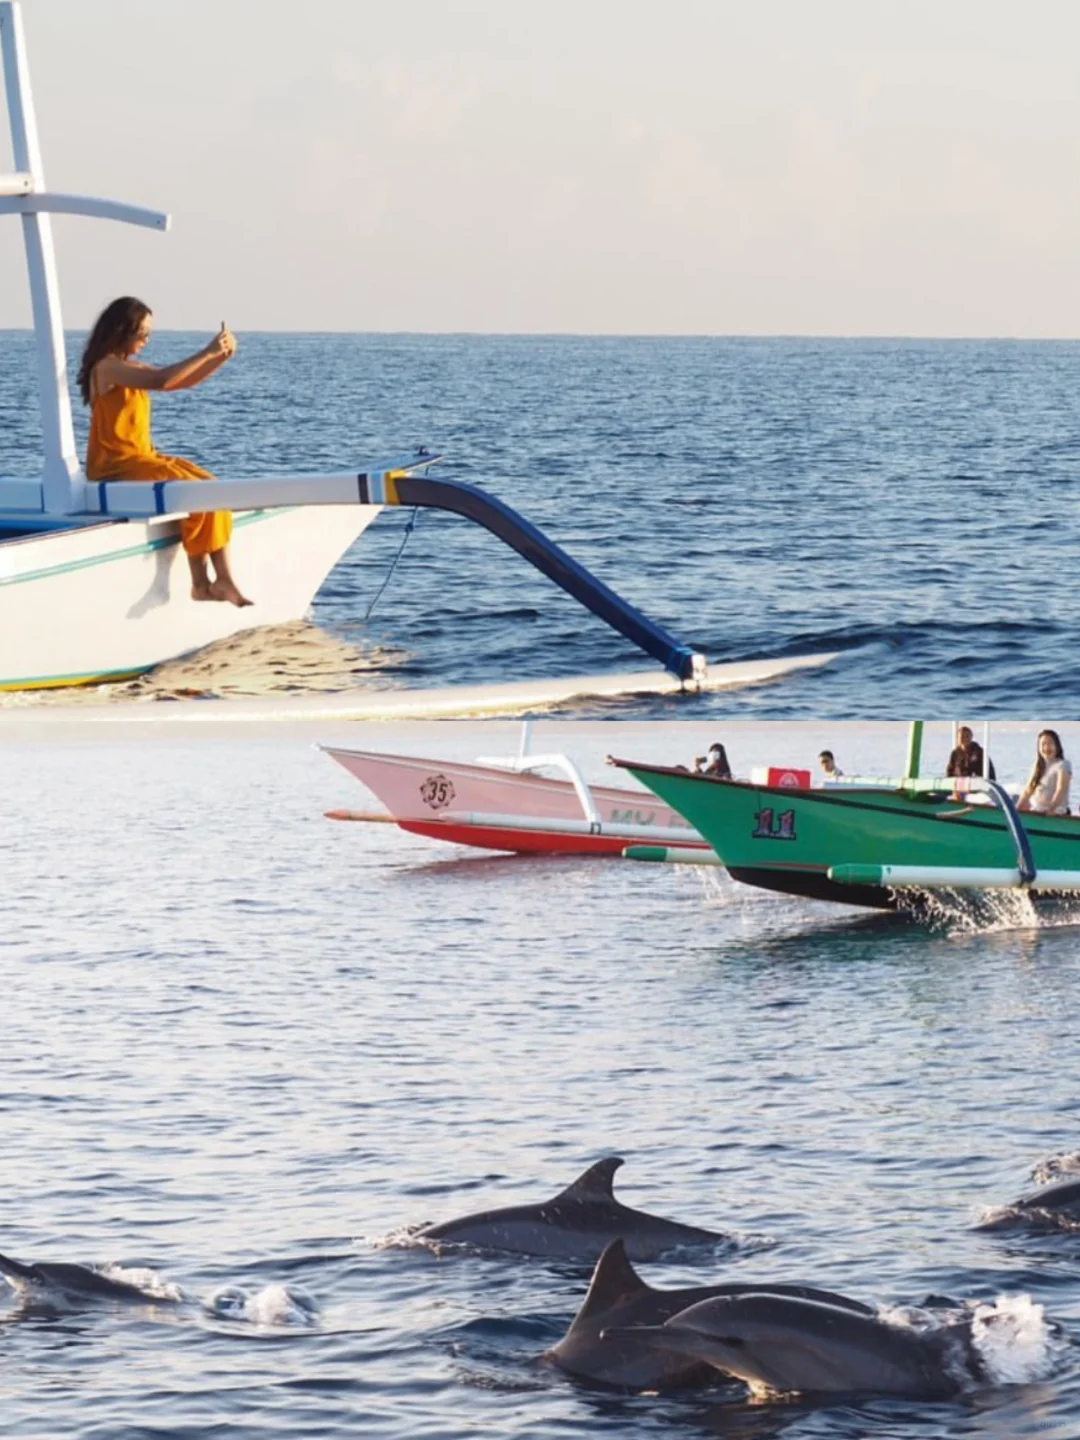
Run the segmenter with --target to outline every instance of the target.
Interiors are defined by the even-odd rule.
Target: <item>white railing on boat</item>
[[[532,732],[532,722],[526,719],[523,723],[519,749],[516,755],[501,757],[478,757],[476,763],[509,770],[519,773],[530,773],[545,768],[556,769],[565,775],[572,784],[586,819],[590,825],[599,827],[601,823],[589,786],[575,762],[568,756],[562,753],[535,754],[530,751]]]
[[[1001,812],[1016,850],[1017,866],[1015,870],[957,867],[868,865],[845,863],[830,867],[828,877],[840,884],[882,886],[909,886],[990,888],[1000,886],[1050,889],[1078,888],[1067,884],[1053,884],[1044,876],[1038,874],[1030,842],[1015,800],[1001,783],[982,776],[960,777],[924,777],[910,775],[888,782],[889,788],[914,795],[942,793],[960,796],[983,797]],[[1073,872],[1046,872],[1060,878]],[[1000,877],[992,880],[977,878],[988,875]],[[896,878],[902,873],[908,875],[907,880]]]

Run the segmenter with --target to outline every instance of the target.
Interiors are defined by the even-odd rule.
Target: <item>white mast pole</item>
[[[68,386],[59,290],[50,215],[30,210],[21,216],[29,277],[38,362],[39,389],[44,446],[43,501],[47,513],[71,513],[76,507],[76,480],[81,479],[76,451]],[[16,171],[29,176],[30,193],[46,190],[30,86],[21,13],[15,0],[2,0],[0,7],[0,43],[3,53],[4,75]]]

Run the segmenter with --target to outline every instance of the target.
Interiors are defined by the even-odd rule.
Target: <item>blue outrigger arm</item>
[[[684,681],[701,682],[706,676],[706,659],[621,598],[504,502],[470,484],[433,479],[423,472],[440,457],[422,450],[381,467],[360,473],[188,481],[106,481],[86,485],[87,508],[96,514],[134,519],[197,511],[351,504],[425,507],[458,514],[486,528],[588,609]]]
[[[408,474],[394,482],[397,500],[382,502],[438,509],[458,514],[482,526],[524,558],[550,580],[682,680],[701,679],[705,673],[705,657],[685,645],[605,585],[540,531],[537,527],[499,499],[472,485]]]

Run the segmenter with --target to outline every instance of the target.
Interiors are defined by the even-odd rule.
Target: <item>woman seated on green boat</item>
[[[1051,729],[1043,729],[1038,735],[1036,760],[1028,783],[1021,795],[1017,805],[1020,810],[1046,814],[1069,814],[1069,793],[1072,774],[1072,764],[1065,758],[1059,734]]]

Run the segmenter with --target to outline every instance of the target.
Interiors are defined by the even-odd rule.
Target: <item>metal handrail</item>
[[[836,782],[837,788],[862,787],[897,790],[913,794],[943,792],[959,795],[985,794],[1003,814],[1016,850],[1018,872],[1021,885],[1029,887],[1035,883],[1037,872],[1030,841],[1015,801],[1001,783],[982,776],[962,777],[906,777],[890,779],[845,776]]]

